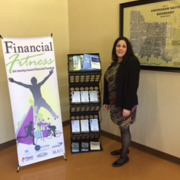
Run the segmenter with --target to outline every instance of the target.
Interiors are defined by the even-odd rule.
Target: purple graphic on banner
[[[29,145],[34,144],[35,146],[34,137],[34,124],[33,119],[34,115],[33,111],[33,107],[31,106],[24,120],[22,125],[21,126],[19,131],[17,135],[17,141],[18,143],[27,144]]]
[[[40,128],[42,133],[42,137],[44,137],[51,138],[52,136],[56,137],[57,132],[56,127],[55,125],[51,125],[51,123],[47,123],[42,121],[43,122],[41,122],[37,124]]]

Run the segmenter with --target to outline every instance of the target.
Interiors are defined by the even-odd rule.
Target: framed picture
[[[139,59],[142,69],[149,70],[167,71],[176,72],[180,72],[180,0],[142,0],[140,1],[136,1],[120,4],[120,36],[124,36],[128,38],[132,45],[134,52]]]

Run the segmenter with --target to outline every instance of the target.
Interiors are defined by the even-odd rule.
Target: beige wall
[[[50,0],[38,0],[40,1],[30,0],[25,1],[23,0],[0,0],[0,23],[1,21],[0,30],[0,34],[4,37],[30,37],[49,36],[53,33],[54,44],[55,50],[56,63],[58,71],[59,90],[60,92],[61,104],[62,120],[64,121],[69,119],[69,104],[67,100],[68,94],[67,61],[67,55],[69,51],[69,38],[68,17],[68,13],[67,0]],[[4,62],[3,58],[1,42],[0,44],[0,143],[6,142],[10,140],[14,139],[14,129],[11,110],[8,88]]]
[[[10,0],[9,1],[1,0],[0,14],[1,30],[0,34],[6,37],[16,37],[47,36],[54,33],[54,44],[56,52],[56,56],[58,71],[58,75],[61,99],[61,105],[63,121],[69,119],[68,98],[68,91],[66,62],[68,53],[80,53],[95,52],[100,53],[102,63],[103,75],[110,62],[112,45],[114,41],[119,35],[119,3],[131,1],[111,0],[70,0],[34,1]],[[137,118],[137,122],[131,126],[132,136],[133,141],[175,156],[180,158],[180,143],[179,141],[180,133],[179,129],[180,125],[180,110],[179,112],[180,102],[179,94],[180,86],[180,73],[149,71],[142,70],[140,75],[139,102]],[[1,122],[0,130],[1,134],[0,139],[0,143],[6,142],[14,138],[14,134],[7,83],[6,76],[2,54],[2,49],[0,46],[0,124]],[[101,125],[102,130],[109,132],[116,135],[120,135],[118,129],[110,120],[109,113],[102,108],[102,121]]]
[[[165,72],[149,71],[142,70],[140,75],[139,102],[137,118],[137,122],[131,126],[132,136],[132,140],[136,142],[155,149],[175,156],[180,158],[180,139],[179,141],[180,133],[179,126],[180,128],[180,99],[179,95],[180,87],[180,74],[178,73]],[[78,0],[74,1],[69,1],[68,5],[70,34],[70,53],[77,53],[96,52],[100,53],[103,70],[103,74],[110,62],[112,45],[114,41],[119,35],[119,4],[128,1],[116,0],[90,0],[92,1],[84,0]],[[109,113],[102,109],[102,121],[101,126],[102,130],[109,132],[116,135],[119,135],[119,129],[111,121],[109,117]]]

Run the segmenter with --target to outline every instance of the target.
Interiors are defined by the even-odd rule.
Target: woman
[[[112,155],[120,155],[120,158],[112,164],[115,168],[123,165],[129,161],[127,154],[129,153],[129,147],[131,139],[131,135],[129,127],[135,120],[136,115],[136,111],[138,103],[137,91],[139,83],[140,64],[136,56],[134,55],[132,47],[129,41],[126,37],[120,37],[115,40],[112,51],[112,62],[105,74],[104,83],[104,108],[108,110],[110,109],[110,115],[113,122],[119,126],[122,140],[122,148],[111,152]]]

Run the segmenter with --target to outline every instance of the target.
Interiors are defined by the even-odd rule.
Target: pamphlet
[[[100,150],[101,149],[100,144],[100,142],[98,141],[90,141],[90,150]]]
[[[81,60],[80,56],[73,56],[73,64],[74,70],[81,70]]]
[[[99,131],[99,128],[98,119],[90,119],[90,127],[91,131]]]
[[[83,70],[91,70],[92,69],[91,66],[91,55],[87,54],[84,54],[83,66]]]
[[[73,56],[69,56],[68,59],[69,65],[69,69],[70,71],[74,70],[73,61]]]
[[[73,91],[71,92],[72,96],[72,102],[75,103],[80,103],[80,91]]]
[[[81,151],[89,151],[89,142],[81,142]]]
[[[94,90],[93,91],[89,91],[90,101],[91,102],[98,102],[99,101],[98,98],[98,91]]]
[[[79,56],[80,58],[81,70],[83,69],[84,56],[85,55],[81,55]]]
[[[80,124],[79,120],[71,120],[72,133],[80,133]]]
[[[77,142],[72,142],[71,146],[72,148],[72,152],[79,152],[79,143]]]
[[[81,91],[81,102],[87,103],[88,101],[89,103],[89,95],[88,91]]]
[[[89,120],[87,119],[83,120],[81,120],[81,132],[89,132]]]
[[[101,69],[99,56],[92,56],[91,59],[91,68],[94,69]]]

